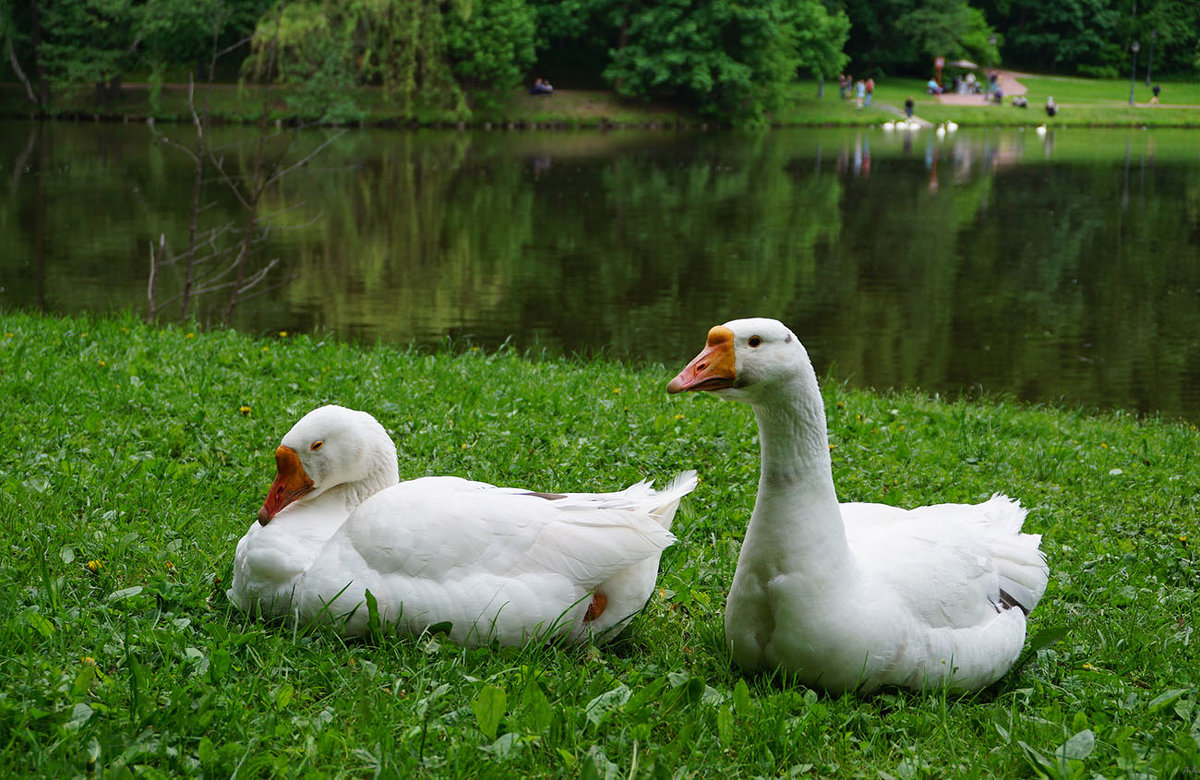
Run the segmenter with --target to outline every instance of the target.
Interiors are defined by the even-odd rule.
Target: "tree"
[[[897,29],[896,21],[912,11],[916,5],[915,0],[845,0],[843,7],[850,21],[850,30],[845,49],[855,73],[861,76],[873,71],[880,73],[923,72],[920,55],[913,41]]]
[[[519,85],[524,73],[534,63],[534,29],[535,11],[523,0],[490,0],[471,4],[465,3],[447,15],[445,26],[446,51],[452,68],[460,84],[467,89],[475,103],[492,104],[494,95],[506,93]]]
[[[908,12],[896,20],[896,30],[909,39],[927,63],[935,57],[990,59],[991,49],[988,38],[992,33],[982,11],[972,7],[964,0],[929,0],[923,5]]]
[[[610,12],[617,14],[619,34],[604,76],[621,94],[646,98],[675,97],[694,107],[702,115],[720,119],[756,120],[778,107],[800,68],[820,73],[840,67],[838,54],[849,26],[840,15],[831,17],[819,0],[756,0],[752,2],[666,0],[658,3],[612,7]],[[818,46],[814,44],[813,35],[830,36]]]
[[[90,83],[95,85],[98,101],[105,102],[116,96],[122,76],[133,62],[138,41],[135,33],[137,12],[130,0],[59,0],[42,5],[41,27],[45,35],[37,54],[53,87],[70,87]]]
[[[375,83],[407,114],[456,120],[470,115],[472,103],[490,103],[495,95],[512,90],[534,59],[533,12],[524,0],[491,0],[487,2],[424,0],[303,0],[285,5],[279,14],[263,17],[255,34],[256,66],[262,59],[266,41],[277,41],[281,81],[304,86],[308,94],[324,94],[332,105],[341,105],[330,118],[349,112],[346,88],[356,83]]]
[[[228,292],[223,318],[228,324],[239,302],[268,290],[265,283],[279,258],[257,263],[254,257],[270,233],[270,217],[262,214],[263,197],[287,175],[306,164],[338,136],[326,139],[298,160],[288,160],[293,135],[270,129],[268,118],[278,41],[259,41],[263,54],[257,66],[264,78],[260,88],[262,105],[258,120],[258,136],[248,143],[218,148],[213,145],[210,130],[209,101],[219,58],[232,50],[219,47],[223,31],[233,14],[219,1],[209,7],[203,20],[211,36],[207,83],[202,102],[197,106],[194,89],[189,89],[189,102],[196,136],[192,145],[173,140],[155,130],[153,120],[149,125],[159,141],[185,154],[193,163],[194,173],[186,246],[179,252],[164,232],[150,250],[150,276],[148,284],[148,318],[154,320],[167,304],[179,301],[181,318],[193,313],[196,300],[213,292]],[[205,228],[201,227],[202,214],[208,209],[201,203],[211,172],[241,208],[241,219]],[[159,277],[166,269],[181,268],[180,293],[165,300],[160,296]],[[247,159],[238,153],[244,145],[253,147]]]

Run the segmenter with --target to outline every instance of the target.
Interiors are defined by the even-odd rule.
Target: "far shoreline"
[[[277,126],[357,127],[408,130],[622,130],[626,129],[691,131],[753,127],[790,128],[876,127],[905,115],[900,107],[909,93],[913,95],[917,120],[928,127],[950,121],[964,127],[1179,128],[1200,128],[1200,105],[1125,105],[1115,100],[1085,102],[1073,101],[1064,87],[1058,116],[1046,118],[1034,93],[1030,93],[1030,109],[1017,109],[1009,105],[944,103],[918,89],[922,86],[916,79],[890,79],[877,90],[874,106],[858,106],[854,100],[839,98],[835,84],[825,83],[823,98],[816,82],[797,83],[787,104],[760,123],[738,124],[708,119],[667,103],[652,103],[626,99],[609,90],[556,90],[553,94],[534,96],[522,90],[512,92],[503,106],[467,118],[417,109],[407,116],[383,99],[378,88],[358,87],[356,115],[331,122],[303,114],[289,105],[287,87],[273,87],[268,121]],[[20,83],[0,84],[0,118],[7,120],[113,123],[192,123],[185,84],[164,84],[157,108],[151,108],[149,84],[122,84],[119,98],[99,105],[91,90],[84,89],[71,96],[58,96],[47,111],[33,111]],[[214,125],[252,125],[261,121],[262,94],[259,85],[213,84],[210,120]],[[195,86],[195,102],[199,103],[206,85]]]

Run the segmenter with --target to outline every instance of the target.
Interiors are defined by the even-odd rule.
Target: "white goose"
[[[1024,643],[1027,613],[1035,607],[1047,586],[1048,571],[1037,535],[1019,533],[1026,510],[1000,494],[979,505],[943,504],[906,510],[878,504],[839,503],[834,488],[823,403],[808,354],[796,336],[780,322],[768,319],[743,319],[710,329],[706,348],[667,386],[670,393],[699,389],[752,405],[758,422],[762,469],[756,503],[742,546],[728,600],[725,621],[726,638],[735,661],[749,670],[785,669],[805,683],[832,691],[870,691],[885,685],[922,689],[944,685],[953,690],[973,690],[994,682],[1012,666]]]
[[[449,623],[450,637],[463,644],[518,643],[559,635],[574,641],[613,639],[646,603],[653,589],[662,550],[675,541],[669,528],[680,499],[696,486],[695,472],[682,473],[663,491],[654,491],[646,481],[609,494],[548,494],[495,486],[452,477],[428,477],[398,484],[395,447],[383,427],[369,414],[327,405],[308,413],[285,435],[276,453],[278,473],[255,522],[237,545],[229,598],[243,610],[288,617],[300,623],[333,622],[347,635],[360,635],[369,627],[368,590],[373,598],[380,622],[417,635],[432,625]]]

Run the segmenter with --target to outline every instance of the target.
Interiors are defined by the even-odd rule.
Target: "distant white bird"
[[[682,472],[665,490],[655,491],[645,481],[613,494],[551,493],[499,487],[454,477],[427,477],[398,484],[395,447],[384,429],[370,414],[327,405],[307,414],[289,431],[276,451],[277,475],[256,521],[237,544],[229,597],[240,609],[289,618],[301,624],[331,622],[347,635],[363,634],[372,615],[400,631],[417,634],[436,624],[448,624],[451,639],[468,645],[517,644],[558,635],[572,641],[613,639],[645,604],[654,589],[660,555],[675,540],[669,528],[680,499],[696,486],[695,472]]]
[[[892,121],[886,121],[881,126],[884,131],[892,131],[895,129],[896,123]]]
[[[1040,136],[1044,136],[1047,131],[1047,124],[1040,124],[1036,129],[1037,134]]]
[[[976,690],[992,683],[1008,671],[1021,653],[1026,633],[1026,614],[1035,608],[1049,581],[1039,536],[1020,532],[1026,512],[1018,502],[998,494],[980,504],[940,504],[908,510],[881,504],[839,502],[833,481],[825,412],[814,369],[800,340],[782,323],[769,319],[742,319],[710,329],[706,348],[668,384],[668,393],[702,390],[752,406],[758,425],[761,467],[756,503],[742,543],[726,607],[725,636],[735,662],[750,670],[786,670],[799,682],[833,691],[871,691],[889,685],[920,689]]]
[[[938,126],[936,130],[936,136],[940,139],[945,137],[946,133],[946,128],[944,124]]]
[[[952,133],[958,131],[959,125],[952,121],[947,121],[945,124],[946,131]]]

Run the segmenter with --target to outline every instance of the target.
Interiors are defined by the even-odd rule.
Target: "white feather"
[[[254,524],[238,544],[229,596],[240,608],[285,616],[302,624],[329,621],[349,636],[363,633],[368,627],[367,591],[376,601],[380,621],[417,634],[433,625],[450,623],[450,636],[459,642],[517,644],[551,635],[575,640],[613,638],[642,607],[652,592],[662,551],[676,540],[668,529],[680,499],[697,486],[695,472],[681,473],[665,490],[656,491],[645,481],[614,493],[549,495],[451,477],[428,477],[397,484],[394,449],[382,428],[368,415],[327,406],[306,416],[283,440],[298,452],[306,473],[341,474],[339,485],[315,486],[321,493],[287,506],[265,525]],[[342,461],[354,458],[373,465],[374,472],[355,474]],[[317,451],[305,447],[309,441],[324,443]]]
[[[727,603],[726,637],[736,662],[750,669],[787,669],[805,683],[836,691],[869,691],[888,685],[922,688],[944,685],[957,690],[978,689],[995,681],[1011,667],[1023,646],[1027,616],[1045,592],[1049,573],[1036,535],[1020,533],[1026,512],[1017,502],[998,494],[978,505],[942,504],[907,510],[879,504],[839,503],[834,489],[823,405],[808,354],[794,334],[776,320],[752,319],[729,322],[710,336],[710,348],[671,383],[671,391],[707,386],[720,396],[752,405],[759,425],[762,471],[756,505],[744,539]],[[731,364],[734,374],[720,388],[705,379],[702,368]],[[714,343],[734,351],[732,359],[713,353]]]

